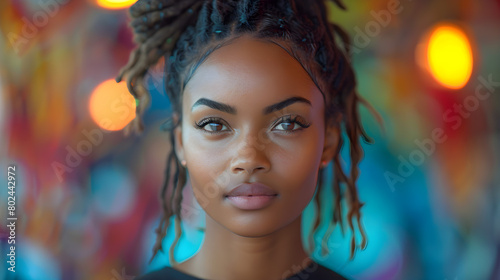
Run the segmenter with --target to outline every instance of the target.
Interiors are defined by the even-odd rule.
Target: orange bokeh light
[[[138,0],[96,0],[96,4],[101,7],[107,9],[124,9],[129,7],[134,4]]]
[[[135,118],[136,104],[135,99],[129,92],[125,82],[115,83],[117,82],[111,79],[103,82],[96,87],[92,93],[90,98],[89,107],[90,114],[94,122],[103,129],[114,131],[122,129]]]
[[[465,33],[457,26],[450,24],[440,24],[433,29],[426,45],[426,67],[434,79],[443,86],[452,89],[459,89],[464,87],[469,80],[472,73],[473,65],[473,55],[471,45]]]

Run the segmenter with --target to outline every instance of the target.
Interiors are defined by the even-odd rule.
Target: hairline
[[[285,40],[268,36],[264,37],[259,37],[257,32],[243,32],[222,40],[222,41],[209,44],[204,52],[202,51],[203,54],[192,63],[188,70],[183,82],[180,92],[179,100],[182,97],[187,84],[194,75],[196,71],[207,59],[211,54],[222,47],[230,45],[240,38],[246,35],[250,35],[251,38],[258,41],[266,43],[272,43],[278,46],[287,52],[288,55],[297,61],[310,78],[320,92],[323,98],[326,107],[327,102],[325,93],[322,88],[318,83],[314,75],[306,68],[304,63],[301,58],[296,52],[294,47],[294,43],[289,40]]]

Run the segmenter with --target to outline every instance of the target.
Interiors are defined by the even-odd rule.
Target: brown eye
[[[216,132],[221,131],[224,126],[224,125],[217,123],[209,123],[205,125],[205,129],[208,130],[212,132]]]
[[[195,127],[209,133],[217,133],[226,131],[230,130],[227,127],[220,119],[216,118],[206,118],[208,119],[204,119],[198,123],[195,123]]]
[[[274,130],[281,131],[287,133],[292,133],[301,130],[310,126],[310,123],[305,123],[299,116],[295,116],[293,119],[291,116],[285,116],[280,119],[276,125],[275,124]]]
[[[280,127],[283,129],[277,129],[280,130],[291,131],[296,130],[294,129],[297,125],[299,129],[301,127],[296,123],[292,123],[284,122],[279,124],[275,127]]]

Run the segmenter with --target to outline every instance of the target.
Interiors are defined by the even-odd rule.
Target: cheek
[[[205,137],[197,133],[188,133],[183,141],[185,144],[185,157],[188,164],[190,178],[193,192],[201,207],[205,209],[209,204],[209,200],[218,199],[222,196],[224,187],[228,180],[228,176],[221,176],[226,175],[224,166],[225,156],[221,151],[224,151],[224,147],[221,144],[221,147],[212,143],[208,144],[208,142],[201,137]]]
[[[283,184],[280,188],[292,188],[294,193],[295,192],[302,194],[294,196],[300,201],[301,197],[304,199],[311,198],[314,193],[316,185],[318,170],[323,148],[323,143],[324,135],[321,130],[311,125],[307,134],[300,138],[300,141],[294,141],[282,152],[283,156],[278,157],[274,166],[277,174],[282,178]]]

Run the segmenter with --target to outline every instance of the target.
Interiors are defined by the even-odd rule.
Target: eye
[[[298,129],[301,126],[294,122],[282,122],[276,126],[277,128],[280,127],[284,129],[278,129],[276,130],[291,131]]]
[[[211,117],[202,120],[198,123],[195,123],[195,127],[209,133],[218,133],[226,131],[228,131],[227,127],[222,120],[218,118]]]
[[[292,118],[292,116],[285,116],[281,118],[280,118],[277,123],[274,127],[274,129],[278,131],[282,131],[286,133],[292,133],[299,130],[306,128],[310,126],[310,123],[308,123],[299,116],[296,116]],[[275,129],[277,128],[282,128],[280,129]]]

